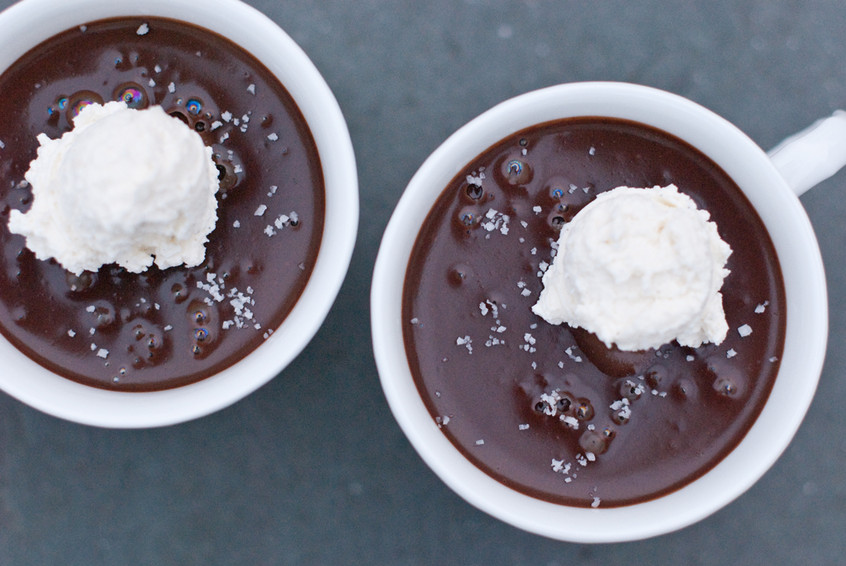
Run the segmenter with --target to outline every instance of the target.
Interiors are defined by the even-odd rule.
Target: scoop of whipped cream
[[[9,220],[9,231],[25,236],[27,245],[39,259],[55,258],[69,272],[95,271],[105,264],[116,263],[131,272],[142,272],[154,263],[161,269],[179,265],[196,266],[204,260],[207,237],[217,222],[218,172],[212,158],[212,149],[204,145],[199,135],[157,105],[143,110],[129,109],[123,101],[85,106],[74,120],[74,128],[56,140],[40,133],[38,152],[25,176],[32,189],[33,203],[28,213],[12,210]]]
[[[656,348],[673,340],[684,346],[699,347],[703,342],[721,343],[728,330],[720,290],[729,271],[724,267],[732,249],[721,238],[707,211],[699,210],[689,196],[679,192],[675,185],[641,188],[619,187],[600,194],[561,229],[556,257],[542,278],[544,288],[532,310],[551,324],[565,323],[592,332],[608,346],[616,345],[620,350],[633,351]]]

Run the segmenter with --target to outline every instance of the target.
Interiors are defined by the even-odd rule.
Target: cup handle
[[[839,171],[846,163],[846,110],[837,110],[831,116],[818,120],[807,128],[787,138],[767,153],[770,159],[792,189],[798,196]]]

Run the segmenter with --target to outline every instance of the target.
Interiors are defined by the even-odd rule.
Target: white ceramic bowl
[[[216,32],[244,48],[271,70],[294,98],[311,129],[321,158],[326,192],[326,212],[320,252],[310,280],[291,313],[269,339],[246,358],[218,374],[188,386],[158,392],[128,393],[96,389],[62,378],[30,360],[0,336],[0,388],[21,401],[52,415],[84,424],[118,428],[136,428],[169,425],[202,416],[234,403],[273,378],[301,352],[321,325],[337,295],[349,265],[357,232],[359,207],[356,163],[347,126],[332,92],[307,56],[281,28],[260,12],[236,0],[85,0],[58,2],[54,0],[24,0],[0,13],[0,73],[32,47],[57,33],[99,19],[124,16],[158,16],[189,22]]]
[[[684,98],[647,87],[618,83],[578,83],[547,88],[511,99],[482,114],[452,135],[425,161],[409,183],[385,231],[375,267],[371,295],[372,332],[376,359],[383,389],[395,417],[416,450],[441,479],[471,504],[521,529],[558,539],[581,542],[605,542],[641,539],[678,529],[706,517],[743,493],[769,469],[792,439],[810,404],[821,372],[827,338],[827,305],[825,279],[818,244],[803,207],[765,152],[733,125],[708,110]],[[411,249],[426,214],[447,184],[466,164],[500,139],[534,124],[574,116],[604,116],[632,120],[659,128],[692,144],[719,164],[739,185],[758,212],[770,233],[782,268],[787,297],[787,322],[784,354],[774,388],[762,412],[740,445],[703,477],[677,491],[651,501],[617,508],[583,509],[554,504],[521,494],[492,479],[466,459],[439,430],[423,403],[411,375],[404,348],[401,315],[403,281]]]

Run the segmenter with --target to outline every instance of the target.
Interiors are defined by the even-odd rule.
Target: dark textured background
[[[745,495],[712,517],[677,533],[635,543],[593,546],[559,543],[519,531],[472,508],[442,484],[416,455],[392,418],[381,392],[369,341],[368,289],[381,233],[407,181],[426,156],[450,133],[490,106],[516,94],[557,83],[593,79],[623,80],[655,86],[689,97],[733,121],[765,149],[838,107],[846,107],[846,4],[841,0],[543,1],[539,0],[323,1],[249,1],[276,21],[305,49],[333,89],[348,120],[358,160],[361,190],[361,228],[349,275],[328,320],[308,347],[278,378],[236,405],[201,420],[162,429],[133,431],[102,430],[59,421],[0,393],[0,565],[199,564],[529,564],[545,566],[572,564],[842,564],[846,526],[846,307],[846,171],[801,197],[821,241],[830,291],[831,329],[827,360],[817,397],[795,441],[771,471]]]

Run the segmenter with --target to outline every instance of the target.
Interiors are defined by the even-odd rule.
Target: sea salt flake
[[[265,212],[267,210],[267,206],[264,204],[260,204],[254,213],[255,216],[262,216]]]
[[[726,357],[730,359],[731,358],[735,357],[737,354],[737,352],[733,349],[729,349],[726,354]]]
[[[465,346],[470,354],[472,354],[472,341],[469,335],[457,338],[456,341],[456,345]]]
[[[268,225],[264,228],[264,233],[269,237],[275,236],[276,232],[272,226]]]
[[[255,95],[256,89],[256,85],[251,83],[247,88],[247,92],[251,94]]]
[[[156,85],[155,79],[151,78],[148,81],[148,85],[151,87],[155,87]]]
[[[744,324],[737,329],[738,333],[741,337],[746,337],[752,334],[752,329],[750,325],[746,324]]]
[[[154,72],[156,73],[160,73],[162,70],[161,66],[157,64],[154,67]]]
[[[534,206],[532,209],[535,214],[540,214],[542,211],[542,207],[540,206]]]
[[[595,462],[596,460],[596,455],[592,452],[586,452],[585,455],[586,459],[590,462]]]
[[[582,362],[582,360],[581,356],[577,355],[574,351],[572,346],[569,347],[565,349],[565,353],[567,354],[570,359],[578,363]]]
[[[588,153],[592,156],[595,155],[596,151],[595,147],[591,146],[589,149]]]
[[[574,416],[568,415],[561,415],[560,418],[561,421],[570,428],[574,430],[579,430],[579,421]]]
[[[221,114],[221,118],[226,122],[230,122],[232,119],[232,113],[228,111],[225,111]]]
[[[518,426],[518,430],[522,431],[527,430],[531,427],[530,426],[529,424],[519,424]]]
[[[689,362],[693,362],[695,359],[696,358],[692,355],[687,355],[685,359]]]
[[[142,36],[146,35],[149,31],[149,27],[147,23],[143,23],[137,28],[136,33],[137,35]]]
[[[213,131],[223,126],[223,124],[220,120],[216,120],[212,122],[211,126],[211,130]]]
[[[480,446],[485,444],[485,443],[484,439],[479,439],[475,441],[475,445]]]
[[[169,93],[174,93],[176,89],[175,83],[174,82],[170,82],[168,85],[167,89]]]
[[[101,358],[105,359],[108,357],[109,353],[108,349],[100,348],[97,352],[97,356]]]
[[[70,329],[67,331],[67,335],[72,338],[76,336],[76,332],[74,330]]]
[[[96,306],[94,305],[88,305],[85,310],[89,313],[94,313],[96,309]]]
[[[240,221],[239,220],[235,220],[233,223],[233,227],[235,228],[239,228],[241,225]]]
[[[594,497],[592,502],[591,505],[592,508],[597,508],[599,507],[601,503],[601,499],[598,497]]]
[[[278,186],[276,185],[271,185],[269,188],[268,196],[272,196],[275,195],[278,189]]]
[[[272,133],[268,135],[267,138],[269,141],[277,141],[279,138],[278,134],[274,133]]]
[[[769,301],[764,301],[763,303],[759,304],[755,307],[754,312],[757,314],[761,314],[765,312],[768,305],[769,305]]]

